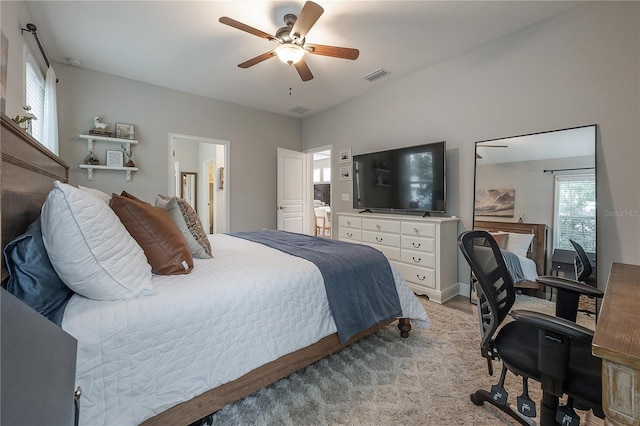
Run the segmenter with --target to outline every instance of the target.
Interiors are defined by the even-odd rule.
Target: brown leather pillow
[[[193,268],[193,259],[188,246],[181,233],[166,210],[161,208],[155,207],[143,202],[133,200],[113,193],[110,205],[127,230],[142,248],[152,269],[153,273],[161,275],[188,274]]]
[[[148,203],[138,198],[132,194],[127,192],[123,190],[120,195],[123,197],[129,198],[129,199],[140,202],[145,204],[149,204],[150,206],[150,203]]]
[[[490,233],[490,234],[496,242],[499,248],[501,249],[505,249],[507,244],[509,234],[507,233]],[[489,242],[485,239],[482,245],[488,247],[490,246]]]
[[[496,242],[499,247],[499,248],[504,249],[506,248],[509,235],[508,233],[494,233],[492,235]]]

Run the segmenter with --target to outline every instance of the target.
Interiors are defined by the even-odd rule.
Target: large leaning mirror
[[[181,172],[181,187],[180,196],[191,206],[197,211],[197,173],[193,172]]]
[[[484,229],[497,235],[507,233],[507,237],[496,238],[503,249],[517,254],[521,270],[516,284],[523,292],[540,297],[544,295],[545,290],[534,281],[538,275],[558,275],[576,279],[576,260],[577,250],[572,242],[584,248],[593,271],[587,279],[595,286],[596,218],[596,125],[580,127],[476,142],[474,220],[474,229]],[[471,300],[475,298],[472,288]]]

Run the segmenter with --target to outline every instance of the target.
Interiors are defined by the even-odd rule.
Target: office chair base
[[[524,417],[519,413],[511,408],[510,404],[502,405],[497,404],[492,400],[491,395],[488,391],[482,390],[478,390],[470,395],[470,398],[473,404],[477,406],[482,406],[486,402],[487,402],[494,406],[519,422],[520,424],[528,426],[536,426],[536,421],[535,423],[534,419]]]

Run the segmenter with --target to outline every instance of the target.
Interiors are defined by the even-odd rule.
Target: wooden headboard
[[[0,223],[1,244],[2,249],[13,239],[24,232],[28,225],[38,217],[45,199],[47,195],[53,187],[53,181],[68,182],[68,165],[55,155],[45,148],[5,115],[1,115],[1,120],[0,149],[2,156],[0,179],[1,194],[0,201],[1,218]],[[2,258],[1,267],[2,284],[4,288],[8,275],[4,263],[4,256],[0,256]]]
[[[489,232],[496,232],[500,231],[518,233],[534,234],[527,256],[535,262],[538,275],[547,275],[547,253],[546,249],[547,243],[547,235],[548,225],[542,224],[516,223],[488,221],[480,221],[476,220],[474,223],[474,229],[485,230]]]

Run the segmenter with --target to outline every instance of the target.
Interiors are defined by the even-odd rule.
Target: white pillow
[[[530,245],[535,234],[509,233],[506,245],[506,250],[507,250],[521,256],[526,257]]]
[[[100,300],[117,300],[155,294],[151,280],[151,270],[143,251],[108,205],[98,198],[72,186],[56,181],[53,189],[48,195],[41,212],[42,233],[43,241],[52,265],[64,283],[74,291],[88,298]]]
[[[92,188],[82,186],[78,185],[78,188],[81,190],[98,197],[99,198],[107,204],[109,204],[111,197],[109,194],[105,193],[102,191]]]

